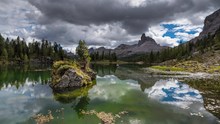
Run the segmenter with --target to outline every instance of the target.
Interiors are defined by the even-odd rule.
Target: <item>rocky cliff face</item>
[[[155,51],[153,52],[159,51],[167,47],[163,47],[156,43],[156,41],[150,37],[146,37],[145,34],[142,34],[141,38],[137,44],[131,45],[122,44],[117,47],[118,48],[112,49],[106,49],[103,47],[97,48],[99,49],[90,49],[90,53],[93,52],[98,52],[100,53],[105,52],[103,53],[108,54],[110,51],[111,53],[115,52],[118,57],[121,58],[136,54],[140,54],[148,52]]]
[[[199,37],[200,39],[208,35],[208,34],[213,35],[217,32],[216,31],[220,28],[220,9],[216,11],[210,15],[206,17],[205,22],[204,20],[204,25],[203,30],[200,34]]]

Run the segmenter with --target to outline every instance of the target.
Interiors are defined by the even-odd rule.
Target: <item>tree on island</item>
[[[89,53],[88,47],[86,45],[85,41],[81,40],[80,39],[79,44],[76,49],[76,52],[79,58],[80,63],[84,64],[83,65],[83,69],[87,69],[85,70],[89,69],[89,64],[91,59]]]

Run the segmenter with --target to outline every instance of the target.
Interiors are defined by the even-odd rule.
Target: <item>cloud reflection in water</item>
[[[179,82],[176,80],[171,79],[169,80],[161,80],[155,83],[154,86],[144,91],[147,93],[148,93],[148,97],[154,99],[158,100],[163,103],[171,104],[186,109],[190,108],[190,104],[191,105],[196,102],[202,104],[203,104],[203,100],[202,96],[199,92],[199,91],[190,87],[189,86],[189,85]]]

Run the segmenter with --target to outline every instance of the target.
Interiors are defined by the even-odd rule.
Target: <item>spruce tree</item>
[[[89,64],[91,59],[89,55],[88,47],[86,45],[85,41],[81,40],[80,39],[79,44],[76,49],[76,52],[78,56],[81,63],[83,63],[83,69],[87,69],[85,70],[89,69]]]

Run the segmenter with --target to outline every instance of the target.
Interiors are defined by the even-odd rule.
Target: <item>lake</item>
[[[0,124],[35,124],[34,115],[40,114],[47,115],[50,110],[54,118],[48,123],[55,124],[99,124],[101,121],[94,115],[86,115],[81,112],[82,110],[87,111],[95,110],[97,112],[102,112],[116,114],[122,111],[126,111],[128,113],[123,115],[114,122],[117,124],[220,124],[219,116],[220,100],[218,94],[212,94],[212,98],[205,95],[201,88],[193,85],[190,86],[184,82],[171,78],[161,78],[144,74],[140,67],[128,65],[92,65],[92,67],[97,73],[96,85],[79,89],[65,93],[56,93],[48,86],[51,79],[50,74],[50,67],[46,66],[38,67],[32,67],[28,66],[22,67],[1,67],[0,72]],[[206,104],[206,99],[215,100],[210,104]],[[206,107],[210,105],[214,106],[213,111],[212,111]]]

